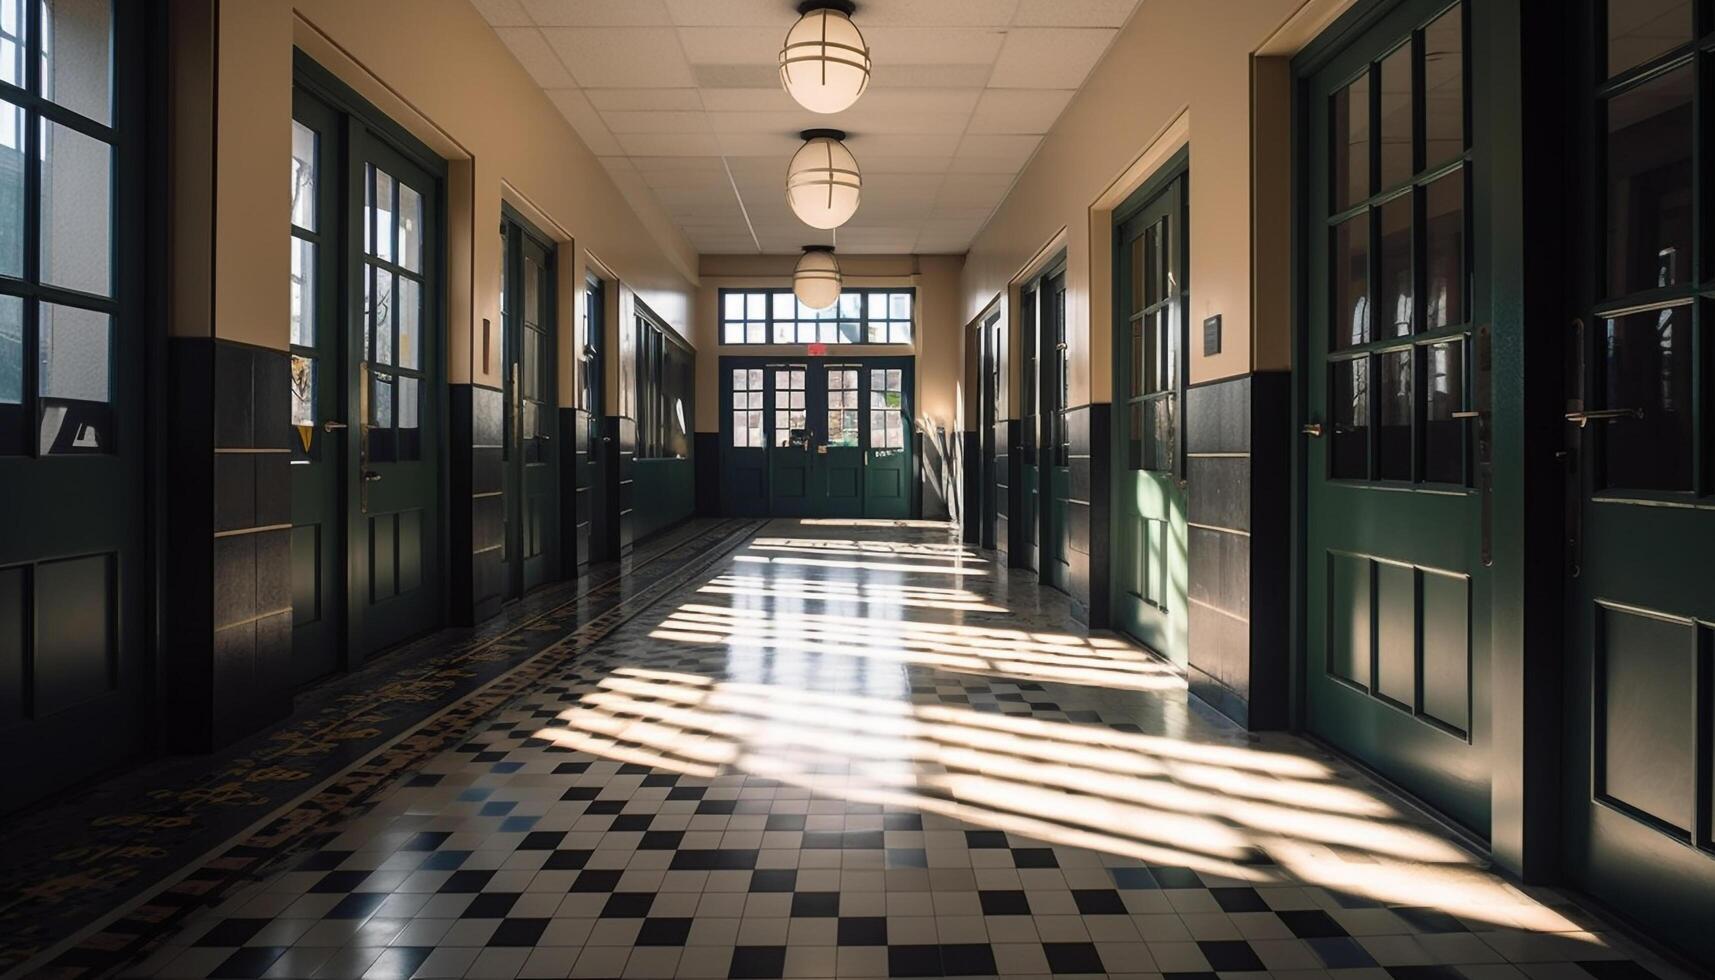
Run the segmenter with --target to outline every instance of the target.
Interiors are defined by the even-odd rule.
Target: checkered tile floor
[[[1190,702],[1181,678],[1128,643],[1075,630],[1064,598],[955,544],[944,527],[777,522],[715,571],[587,651],[574,651],[556,673],[272,876],[225,898],[132,973],[173,977],[859,977],[1032,976],[1474,979],[1680,977],[1556,893],[1508,884],[1438,830],[1341,763],[1290,736],[1249,736]]]

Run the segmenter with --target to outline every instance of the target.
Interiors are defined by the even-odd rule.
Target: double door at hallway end
[[[727,357],[721,359],[722,439],[722,503],[725,513],[753,516],[880,518],[910,518],[914,510],[912,395],[914,380],[912,357],[833,358]]]

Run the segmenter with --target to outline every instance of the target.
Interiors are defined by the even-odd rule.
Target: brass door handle
[[[324,422],[322,427],[324,432],[331,433],[336,431],[348,429],[349,426],[345,423],[333,420],[328,420]]]
[[[1305,423],[1301,428],[1301,433],[1312,438],[1321,438],[1324,433],[1323,425],[1319,422]]]
[[[1586,427],[1589,422],[1596,421],[1608,421],[1626,418],[1642,420],[1645,416],[1644,409],[1640,408],[1606,409],[1598,410],[1569,412],[1565,414],[1565,420],[1577,425],[1581,429]]]

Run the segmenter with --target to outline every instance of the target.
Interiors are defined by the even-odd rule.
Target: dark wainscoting
[[[720,470],[721,434],[714,432],[696,432],[693,443],[695,515],[709,517],[721,515]]]
[[[1016,467],[1013,461],[1017,422],[1000,420],[994,423],[995,456],[992,462],[993,471],[988,484],[993,494],[994,548],[1003,555],[1010,555],[1013,550],[1011,515],[1013,490],[1018,484]]]
[[[1068,592],[1073,600],[1072,614],[1080,623],[1093,628],[1105,628],[1109,625],[1110,549],[1111,544],[1110,495],[1110,446],[1111,404],[1095,403],[1066,410],[1069,451],[1069,486],[1066,520],[1067,550],[1069,565]]]
[[[502,457],[504,396],[500,390],[474,384],[452,384],[450,388],[450,443],[449,447],[450,525],[449,618],[454,625],[474,625],[500,613],[506,574],[504,563],[505,496]]]
[[[636,457],[637,432],[635,419],[621,416],[606,416],[604,428],[606,463],[611,493],[606,503],[606,548],[599,557],[613,560],[629,552],[635,539],[633,521],[635,486],[634,462]]]
[[[963,539],[966,544],[980,546],[982,540],[983,494],[982,451],[980,433],[975,430],[965,430],[960,433],[962,448],[962,489],[959,517],[963,531]]]
[[[1189,681],[1194,694],[1240,724],[1256,730],[1282,728],[1289,724],[1290,510],[1290,374],[1265,372],[1192,387],[1187,394],[1185,417],[1188,463],[1188,562],[1190,614]]]
[[[633,490],[634,512],[632,530],[637,542],[679,523],[693,516],[696,503],[694,461],[688,458],[644,458],[633,462]]]
[[[165,578],[161,584],[165,643],[160,663],[169,749],[177,751],[209,751],[284,718],[292,709],[290,670],[292,637],[289,361],[284,352],[207,338],[172,338],[168,345],[168,479]]]

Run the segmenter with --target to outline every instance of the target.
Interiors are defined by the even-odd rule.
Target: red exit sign
[[[809,356],[826,356],[828,352],[828,345],[824,343],[810,343],[807,348],[807,352]]]

